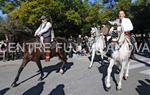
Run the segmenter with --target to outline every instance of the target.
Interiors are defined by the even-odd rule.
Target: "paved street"
[[[46,63],[43,59],[42,64],[44,72],[45,75],[49,75],[42,81],[37,81],[40,76],[38,73],[38,69],[35,63],[34,62],[30,62],[23,71],[18,82],[21,84],[14,88],[11,88],[10,86],[16,75],[22,60],[10,61],[4,62],[0,61],[0,95],[150,95],[150,59],[142,56],[136,55],[137,59],[138,60],[131,60],[129,78],[127,81],[123,80],[122,86],[122,90],[120,91],[116,91],[116,81],[118,81],[118,73],[115,66],[114,68],[111,79],[111,85],[112,83],[111,89],[109,92],[105,91],[105,83],[104,81],[106,77],[106,72],[108,64],[104,65],[106,66],[101,66],[97,60],[95,62],[92,68],[93,69],[88,69],[88,66],[90,62],[87,56],[73,58],[68,60],[67,69],[67,70],[64,75],[62,75],[56,72],[58,67],[57,63],[61,62],[60,61],[56,56],[56,58],[52,58],[50,63]]]

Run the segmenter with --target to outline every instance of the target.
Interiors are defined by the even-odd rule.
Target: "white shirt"
[[[49,22],[45,22],[41,24],[37,30],[36,29],[35,35],[40,35],[45,32],[47,32],[52,26],[53,25]]]
[[[133,26],[131,20],[128,18],[123,18],[122,21],[121,25],[122,27],[123,32],[129,32],[133,30]]]
[[[121,25],[123,33],[124,32],[129,32],[133,30],[133,26],[131,20],[128,18],[123,18],[122,21]],[[110,24],[113,25],[115,24],[120,25],[120,24],[119,20],[121,19],[117,19],[114,21],[109,21]]]

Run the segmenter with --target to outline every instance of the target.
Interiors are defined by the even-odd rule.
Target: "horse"
[[[11,33],[11,38],[8,37],[8,40],[17,44],[17,43],[25,45],[22,63],[19,69],[16,77],[11,86],[14,87],[18,86],[17,85],[17,81],[19,80],[19,77],[21,73],[25,67],[30,61],[34,61],[38,67],[41,75],[39,79],[39,80],[43,80],[44,78],[44,74],[42,68],[41,62],[40,59],[41,61],[41,56],[43,56],[44,55],[42,50],[39,48],[32,48],[35,46],[31,45],[31,46],[28,44],[26,43],[38,43],[39,41],[39,39],[30,34],[23,31],[15,31]],[[59,58],[62,62],[62,64],[59,71],[62,75],[64,72],[63,68],[64,68],[65,63],[67,63],[67,57],[65,52],[64,47],[63,45],[59,46],[59,48],[56,47],[57,43],[65,44],[66,42],[66,40],[64,38],[56,37],[52,43],[51,44],[50,50],[51,52],[51,58],[56,55],[58,55]]]
[[[13,51],[15,52],[9,52],[8,48],[9,44],[10,43],[14,43],[14,37],[12,33],[13,32],[8,31],[10,32],[5,33],[5,42],[7,46],[6,55],[5,53],[5,58],[7,61],[12,60],[14,60],[21,57],[22,55],[21,56],[22,52],[17,50],[15,49],[17,48],[13,48]],[[15,46],[15,44],[12,45]],[[8,39],[9,37],[9,41]]]
[[[120,35],[124,36],[123,42],[121,43],[122,45],[121,44],[120,48],[113,49],[113,52],[111,54],[109,66],[108,65],[107,72],[106,85],[106,89],[108,92],[111,87],[110,80],[110,78],[113,66],[116,65],[120,64],[119,65],[121,66],[119,76],[119,81],[117,86],[117,90],[121,90],[122,86],[122,79],[123,77],[126,81],[129,75],[129,61],[131,53],[131,52],[133,48],[134,47],[130,46],[129,42],[128,38],[129,39],[126,35],[125,36],[123,31],[122,33],[122,27],[118,25],[117,24],[117,29],[120,34],[118,37],[118,41],[119,40],[117,43],[116,42],[116,41],[117,40],[112,38],[112,43],[115,43],[117,44],[119,42],[120,42],[120,39],[119,39]],[[115,44],[114,47],[116,46]]]
[[[3,62],[6,61],[6,57],[7,49],[7,42],[6,44],[5,40],[1,40],[3,41],[0,41],[0,54],[2,55],[3,61]]]
[[[90,54],[91,50],[91,49],[94,42],[94,37],[90,36],[92,37],[89,37],[86,43],[88,51],[89,51]]]
[[[90,64],[88,68],[89,68],[90,70],[93,65],[94,58],[95,56],[96,51],[98,53],[99,51],[102,59],[102,65],[104,63],[103,60],[103,58],[105,54],[103,50],[104,50],[105,46],[104,38],[102,34],[99,33],[99,34],[95,32],[99,32],[97,28],[96,27],[92,27],[90,32],[92,32],[90,33],[96,35],[92,37],[94,37],[93,41],[94,40],[91,48],[92,54],[91,60]]]

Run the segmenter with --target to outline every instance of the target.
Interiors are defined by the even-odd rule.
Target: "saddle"
[[[53,45],[54,41],[53,42],[49,42],[50,40],[46,38],[42,39],[44,40],[44,42],[43,44],[40,40],[40,37],[37,36],[36,38],[36,42],[40,43],[41,45],[42,43],[41,51],[42,49],[42,53],[41,58],[44,59],[46,60],[44,61],[50,61],[50,59],[52,54],[51,50],[52,52],[52,47],[53,49],[55,45]]]

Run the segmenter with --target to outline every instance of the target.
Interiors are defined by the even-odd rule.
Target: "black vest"
[[[51,29],[53,28],[51,28],[49,29],[45,32],[40,35],[44,37],[44,38],[52,36],[51,35]],[[42,28],[42,25],[40,26],[41,28],[39,29],[41,29],[45,28],[47,23],[46,22]]]

